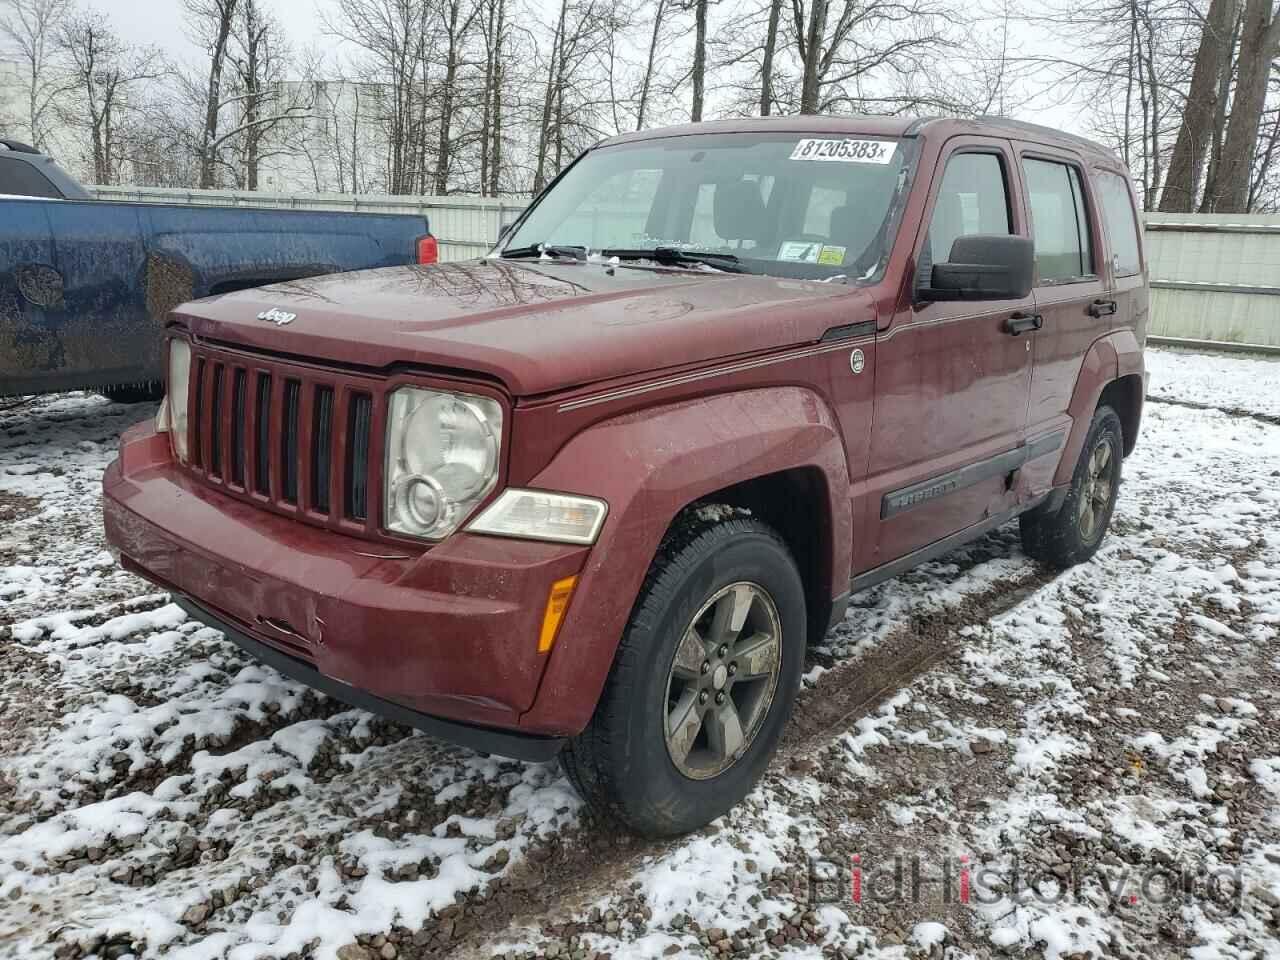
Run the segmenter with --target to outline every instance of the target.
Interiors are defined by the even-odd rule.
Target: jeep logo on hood
[[[292,322],[296,317],[295,313],[284,311],[274,308],[260,312],[257,316],[257,319],[271,322],[279,326],[283,326]]]

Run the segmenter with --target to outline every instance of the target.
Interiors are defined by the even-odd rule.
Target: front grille
[[[273,363],[198,346],[193,352],[194,394],[189,429],[191,471],[231,494],[317,524],[357,533],[376,534],[377,505],[371,502],[381,482],[381,381],[274,361]]]

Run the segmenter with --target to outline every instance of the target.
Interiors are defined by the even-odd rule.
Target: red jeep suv
[[[589,803],[646,835],[685,832],[725,812],[753,786],[775,749],[799,687],[805,645],[844,617],[850,595],[1018,517],[1027,553],[1059,567],[1089,559],[1105,534],[1141,417],[1148,287],[1133,197],[1123,164],[1099,144],[1021,122],[800,117],[705,123],[614,137],[585,152],[542,192],[484,259],[334,275],[213,297],[181,306],[168,319],[168,395],[155,422],[130,430],[104,480],[106,533],[127,567],[167,589],[188,611],[275,668],[331,695],[479,750],[536,761],[557,756]]]

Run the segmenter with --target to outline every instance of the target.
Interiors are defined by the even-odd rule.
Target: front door
[[[1034,317],[1033,297],[1010,301],[924,302],[915,292],[928,285],[933,263],[947,260],[956,237],[975,234],[1026,234],[1025,220],[1016,193],[1011,146],[1006,140],[963,136],[950,141],[936,170],[924,224],[916,238],[914,290],[908,291],[890,326],[877,336],[875,404],[870,451],[866,528],[878,531],[874,556],[859,565],[864,569],[880,566],[1011,509],[1016,497],[1010,489],[1011,461],[1024,438],[1032,363],[1030,335],[1011,331],[1009,320]]]

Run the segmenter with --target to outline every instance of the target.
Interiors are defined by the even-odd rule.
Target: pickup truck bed
[[[35,198],[2,198],[0,206],[0,396],[150,383],[160,379],[160,335],[166,313],[185,301],[274,282],[344,271],[410,263],[418,260],[418,241],[429,233],[426,218],[412,216],[210,207]]]

